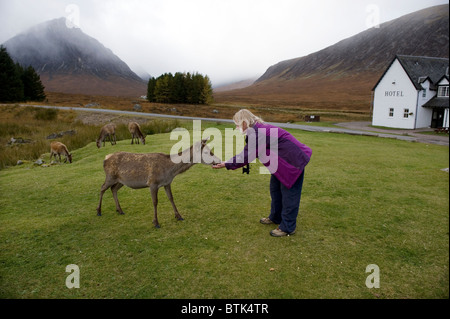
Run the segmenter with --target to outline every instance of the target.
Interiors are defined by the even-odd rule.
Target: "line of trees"
[[[189,73],[182,73],[178,72],[173,75],[170,73],[166,73],[156,78],[152,77],[149,79],[147,93],[147,98],[150,102],[167,103],[207,104],[210,104],[213,100],[213,92],[211,83],[208,76],[197,73],[193,74]]]
[[[17,63],[15,64],[9,55],[5,47],[0,46],[0,101],[5,102],[39,101],[45,100],[46,96],[44,92],[44,87],[41,82],[40,77],[36,72],[34,68],[30,66],[24,68],[24,67]]]

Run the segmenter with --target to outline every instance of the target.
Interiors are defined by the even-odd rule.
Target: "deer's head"
[[[201,163],[206,165],[210,165],[217,164],[221,163],[221,159],[214,155],[214,154],[207,144],[208,139],[210,138],[206,138],[194,144],[193,149],[194,157],[194,161],[196,158],[195,154],[201,154]]]

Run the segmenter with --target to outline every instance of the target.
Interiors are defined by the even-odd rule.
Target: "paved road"
[[[425,132],[432,132],[435,130],[430,128],[425,128],[413,130],[391,129],[384,129],[371,127],[371,122],[348,122],[336,124],[345,128],[357,130],[362,131],[370,131],[382,137],[385,137],[382,135],[397,135],[406,136],[410,137],[412,141],[430,144],[435,144],[440,145],[449,146],[449,137],[430,134],[422,134]]]
[[[351,122],[338,124],[339,128],[335,128],[295,124],[270,122],[272,124],[283,128],[298,129],[306,131],[321,132],[338,133],[365,136],[371,136],[385,138],[390,138],[407,141],[449,146],[449,137],[430,135],[420,134],[420,130],[386,130],[369,127],[370,122]],[[53,108],[57,109],[79,111],[126,115],[130,115],[144,117],[149,117],[168,118],[186,120],[195,120],[219,122],[230,123],[234,122],[230,119],[210,118],[170,115],[151,113],[146,113],[131,111],[124,111],[94,108],[74,107],[51,106],[33,105],[25,105],[30,106],[44,108]]]

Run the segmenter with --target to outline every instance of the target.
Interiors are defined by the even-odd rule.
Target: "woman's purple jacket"
[[[225,167],[229,170],[234,170],[244,166],[251,162],[258,157],[262,164],[268,168],[269,172],[275,176],[286,188],[291,188],[297,180],[310,160],[313,151],[307,146],[301,143],[289,133],[282,129],[272,125],[264,123],[256,123],[253,127],[247,129],[247,143],[242,152],[229,160],[225,163]]]

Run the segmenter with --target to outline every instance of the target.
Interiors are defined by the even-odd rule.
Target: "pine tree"
[[[16,102],[24,100],[24,86],[21,80],[19,71],[20,72],[7,52],[5,47],[0,46],[0,101],[5,102]]]
[[[188,103],[193,104],[192,89],[193,87],[192,74],[188,72],[189,73],[185,74],[184,80],[185,94],[185,103]]]
[[[170,79],[172,75],[167,73],[162,75],[157,79],[154,92],[155,97],[155,101],[161,103],[170,103],[171,87]]]
[[[200,93],[199,102],[201,104],[205,104],[207,105],[213,102],[213,94],[212,85],[210,80],[208,76],[206,75],[207,76],[203,77],[203,82],[202,89]]]
[[[43,101],[46,97],[42,83],[39,76],[36,72],[33,67],[30,66],[25,69],[18,63],[15,64],[3,46],[0,46],[0,101],[8,102],[31,101]]]
[[[186,97],[185,78],[185,74],[178,72],[174,74],[174,77],[172,83],[172,95],[173,99],[172,99],[171,103],[185,103],[186,101]]]
[[[201,104],[201,95],[203,88],[203,77],[201,74],[197,73],[192,77],[191,102],[193,104]]]
[[[157,80],[153,77],[150,77],[149,80],[147,90],[147,100],[150,102],[154,102],[156,101],[155,96],[155,89]]]
[[[44,86],[43,86],[39,76],[33,67],[30,66],[24,70],[21,76],[22,81],[24,86],[24,94],[25,100],[32,101],[41,101],[45,100],[46,96],[44,92]]]

